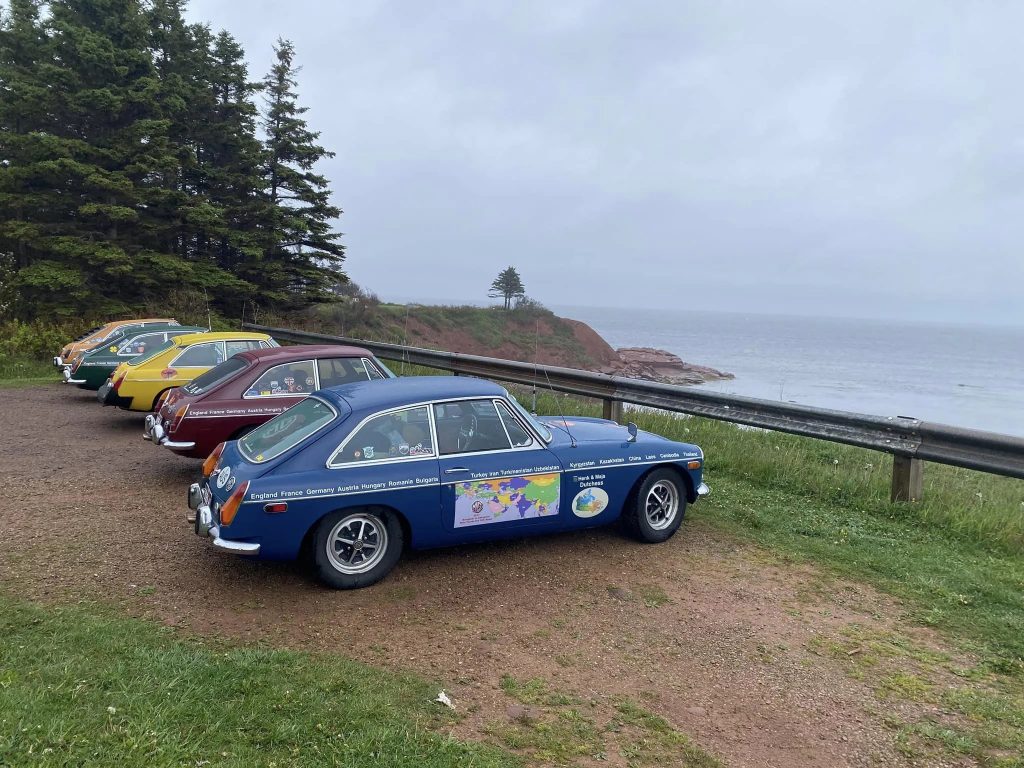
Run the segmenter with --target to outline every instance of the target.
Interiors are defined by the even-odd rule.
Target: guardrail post
[[[899,455],[893,455],[893,468],[891,492],[891,501],[896,502],[915,502],[921,500],[923,487],[923,460]]]
[[[603,402],[603,418],[617,422],[621,422],[623,413],[623,406],[622,402],[617,400],[605,399]]]

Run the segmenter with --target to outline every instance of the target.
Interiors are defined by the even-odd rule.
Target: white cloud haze
[[[254,80],[267,71],[278,35],[296,44],[301,98],[312,126],[337,156],[322,165],[341,207],[350,276],[382,296],[479,302],[499,269],[514,263],[533,297],[550,304],[675,307],[1024,324],[1024,260],[1019,251],[1024,229],[1024,112],[1019,97],[1024,59],[1018,54],[1024,4],[938,0],[855,3],[727,1],[415,2],[193,0],[189,17],[231,31],[246,48]]]

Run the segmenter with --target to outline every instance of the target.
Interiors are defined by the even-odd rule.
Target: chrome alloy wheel
[[[664,530],[672,524],[678,514],[679,508],[679,492],[675,484],[667,480],[659,480],[648,491],[644,508],[646,519],[651,528],[655,530]]]
[[[346,516],[332,528],[327,538],[326,553],[332,566],[340,572],[346,574],[360,574],[371,570],[385,555],[388,545],[388,535],[383,521],[374,515],[359,513]]]

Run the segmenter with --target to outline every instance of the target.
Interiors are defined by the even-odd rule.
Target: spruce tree
[[[309,109],[298,105],[295,57],[293,43],[279,39],[275,49],[276,62],[264,80],[266,112],[262,124],[266,134],[264,180],[270,209],[262,263],[248,265],[247,279],[259,284],[264,301],[280,301],[293,304],[323,299],[331,285],[348,280],[340,269],[344,258],[344,246],[339,243],[340,233],[333,231],[332,220],[340,216],[341,210],[331,204],[327,178],[314,172],[314,166],[322,159],[334,156],[318,144],[319,133],[310,131],[303,116]]]
[[[50,41],[41,18],[41,2],[37,0],[11,0],[9,8],[0,21],[0,173],[0,256],[3,260],[4,283],[0,302],[19,316],[28,317],[45,313],[56,305],[55,298],[62,294],[78,301],[86,299],[90,292],[82,272],[52,257],[47,246],[48,238],[58,233],[65,222],[65,209],[59,196],[69,149],[55,137],[54,98],[55,87],[59,87],[60,75],[51,64]]]

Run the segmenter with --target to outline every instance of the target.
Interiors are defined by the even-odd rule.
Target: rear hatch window
[[[238,442],[239,451],[244,458],[253,463],[263,463],[274,459],[324,427],[336,418],[337,413],[329,404],[315,397],[310,397],[252,431]]]
[[[232,357],[202,374],[182,388],[188,395],[198,395],[203,394],[231,378],[247,367],[247,363],[243,358]]]

